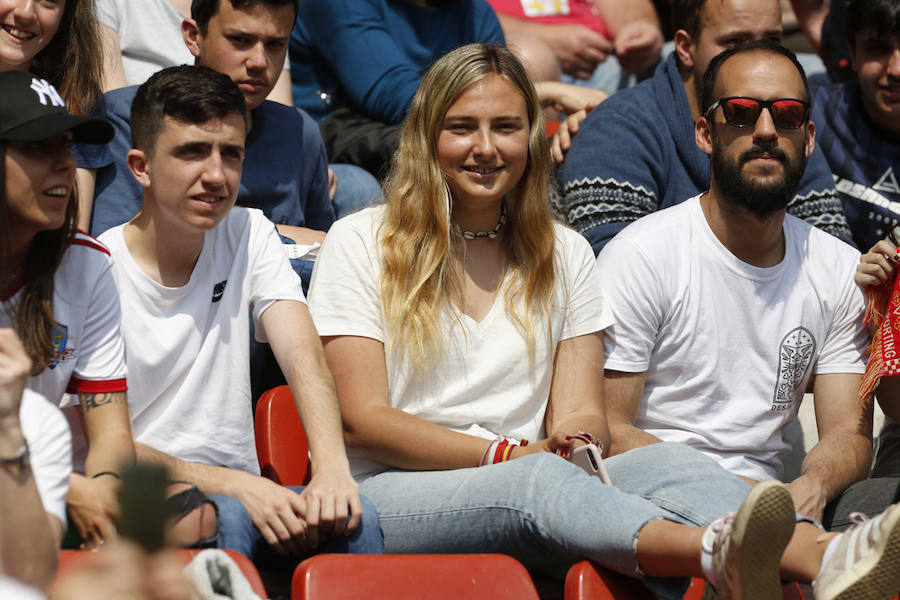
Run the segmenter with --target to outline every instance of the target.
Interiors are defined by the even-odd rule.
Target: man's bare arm
[[[872,400],[861,404],[856,401],[861,375],[851,374],[826,374],[816,376],[813,388],[819,441],[808,453],[803,462],[800,476],[788,485],[799,513],[821,520],[825,504],[853,483],[866,477],[870,471],[872,456]]]
[[[616,54],[623,70],[638,75],[646,73],[659,59],[664,40],[657,12],[651,0],[631,0],[624,2],[617,0],[594,0],[594,5],[607,27],[613,39]]]
[[[822,29],[825,19],[829,12],[829,4],[824,0],[791,0],[791,4],[798,22],[814,51],[818,53],[821,43]]]
[[[343,439],[343,429],[334,380],[326,362],[323,348],[306,305],[300,302],[283,300],[274,303],[263,314],[261,320],[273,352],[293,394],[309,443],[313,476],[302,494],[310,506],[306,519],[312,533],[321,522],[324,532],[333,531],[339,535],[357,527],[362,515],[362,508],[356,483],[351,477]]]
[[[644,387],[645,372],[633,373],[611,370],[606,369],[605,373],[604,386],[607,419],[609,426],[611,441],[610,455],[620,454],[632,449],[661,442],[662,440],[634,426],[638,410],[641,404]]]

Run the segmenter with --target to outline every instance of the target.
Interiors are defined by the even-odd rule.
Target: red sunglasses
[[[733,127],[742,128],[753,126],[757,121],[764,107],[768,109],[774,123],[778,127],[784,129],[797,129],[806,123],[809,115],[809,103],[800,99],[786,98],[779,98],[768,100],[764,100],[748,97],[735,96],[721,98],[715,101],[707,110],[705,116],[709,119],[717,107],[721,106],[726,122]]]

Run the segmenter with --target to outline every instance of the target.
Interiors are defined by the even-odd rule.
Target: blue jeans
[[[381,201],[381,187],[376,178],[363,168],[355,165],[339,163],[329,164],[338,180],[337,191],[332,203],[336,218],[340,218],[366,206]]]
[[[266,545],[264,538],[252,522],[251,517],[241,502],[235,498],[227,495],[213,494],[208,497],[217,504],[218,548],[236,551],[253,560],[259,545]],[[381,554],[385,550],[377,514],[372,504],[366,498],[361,498],[363,513],[359,527],[349,535],[336,537],[320,545],[313,553]],[[304,486],[291,486],[290,489],[298,493],[303,490]]]
[[[392,470],[374,475],[360,484],[360,491],[377,507],[387,553],[502,553],[511,555],[530,569],[561,577],[572,563],[586,558],[627,575],[641,576],[636,555],[637,534],[650,520],[665,519],[688,525],[705,526],[728,512],[737,510],[749,490],[749,486],[701,453],[681,444],[662,443],[640,448],[605,461],[615,487],[609,487],[562,458],[546,452],[486,467],[446,471],[416,472]],[[645,582],[660,598],[681,598],[689,582],[687,578],[646,578]]]

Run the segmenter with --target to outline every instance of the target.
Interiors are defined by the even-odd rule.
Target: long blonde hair
[[[459,228],[450,220],[452,196],[439,166],[436,148],[447,110],[465,90],[490,74],[500,75],[523,95],[529,120],[528,160],[521,180],[504,200],[509,215],[502,236],[509,276],[504,289],[506,310],[526,338],[533,359],[535,345],[534,324],[543,322],[548,331],[554,284],[554,232],[549,210],[550,159],[540,102],[523,66],[509,50],[499,46],[472,44],[458,48],[438,60],[425,74],[413,100],[384,188],[386,211],[380,233],[383,267],[380,290],[388,329],[388,348],[407,356],[421,369],[436,361],[441,351],[442,333],[439,322],[441,311],[462,300],[461,263],[466,244]]]

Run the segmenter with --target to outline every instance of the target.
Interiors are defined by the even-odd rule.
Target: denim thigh
[[[255,555],[260,544],[265,544],[265,540],[253,523],[249,514],[241,502],[234,497],[218,494],[208,495],[217,505],[217,521],[219,532],[218,548],[235,550],[252,559]],[[377,554],[383,553],[384,545],[375,507],[366,498],[361,497],[363,513],[359,527],[349,535],[330,539],[317,548],[314,553],[334,553]],[[288,488],[300,494],[304,486],[292,486]]]
[[[362,482],[360,488],[378,510],[388,553],[495,552],[512,555],[531,569],[559,576],[574,562],[584,557],[628,575],[640,575],[635,549],[638,533],[648,521],[661,518],[687,524],[705,524],[739,506],[750,487],[698,452],[678,444],[659,444],[638,449],[606,461],[615,487],[609,487],[572,464],[552,454],[533,455],[487,467],[432,472],[384,471]],[[672,584],[651,587],[664,597],[677,597],[664,591],[667,585],[684,590],[684,580],[655,580]]]

